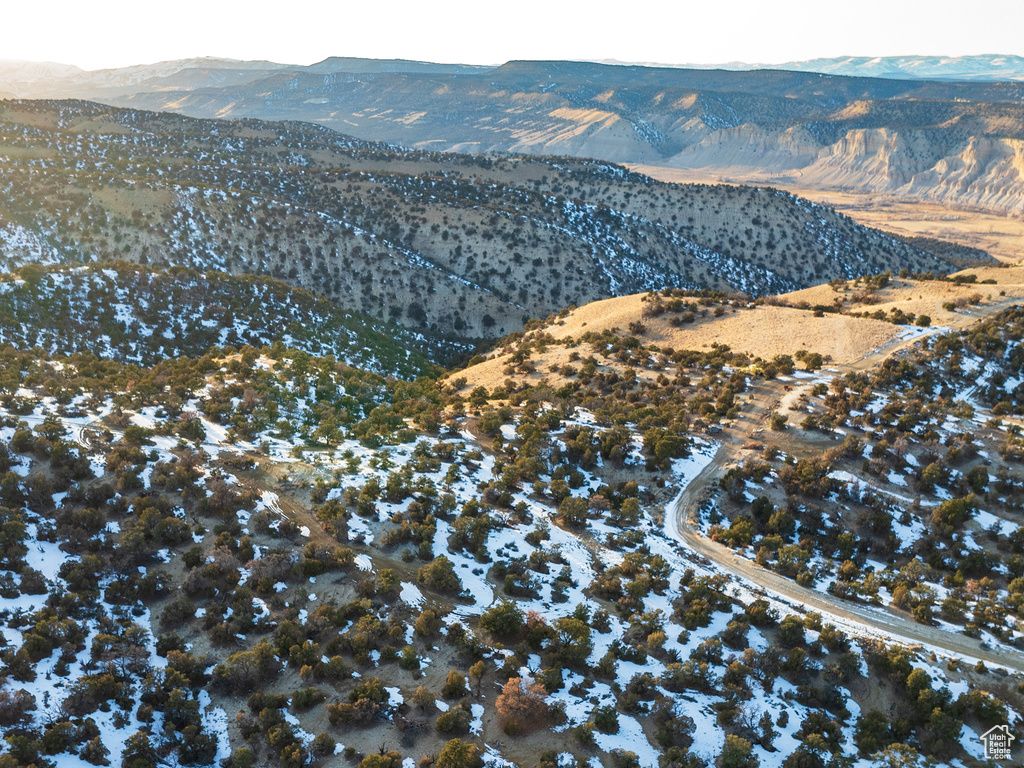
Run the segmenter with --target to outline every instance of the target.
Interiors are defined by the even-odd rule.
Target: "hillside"
[[[795,358],[803,351],[821,352],[830,364],[849,365],[905,339],[919,338],[922,326],[916,322],[920,315],[928,318],[927,326],[961,330],[975,324],[980,316],[1024,300],[1024,266],[972,269],[941,280],[882,276],[881,280],[838,281],[764,299],[754,303],[718,296],[668,290],[608,299],[562,311],[499,344],[485,359],[477,357],[463,373],[466,386],[501,387],[508,376],[538,384],[545,382],[553,386],[571,384],[580,367],[582,341],[597,345],[605,337],[625,337],[634,348],[639,343],[665,351],[666,356],[685,349],[710,354],[721,348],[762,367],[781,356]],[[639,371],[635,375],[654,381],[658,374]]]
[[[790,307],[760,306],[718,298],[677,296],[668,291],[664,301],[657,292],[603,300],[558,314],[546,323],[500,346],[484,360],[475,362],[463,372],[467,387],[482,385],[491,388],[501,387],[508,375],[537,384],[545,381],[553,386],[570,383],[581,367],[580,341],[598,344],[605,335],[635,338],[637,343],[671,351],[688,350],[711,354],[718,347],[756,361],[770,361],[780,355],[792,356],[801,350],[827,350],[837,361],[853,361],[899,337],[901,328],[882,321],[831,316],[814,318],[812,311]],[[638,371],[637,377],[655,379],[658,374]]]
[[[964,72],[984,64],[914,61],[808,63],[806,72],[780,70],[736,71],[614,65],[558,61],[511,61],[499,67],[480,68],[338,58],[307,67],[191,61],[82,75],[43,71],[28,79],[19,70],[0,78],[0,90],[24,96],[88,98],[122,106],[178,112],[199,117],[238,117],[315,122],[361,138],[430,149],[466,152],[502,151],[594,157],[605,160],[759,176],[762,181],[799,180],[808,187],[898,195],[903,198],[1019,214],[1024,211],[1024,177],[1020,160],[1024,135],[1024,83],[919,79],[918,70],[932,77],[959,66]],[[857,77],[816,74],[825,68]],[[903,80],[889,75],[910,72]]]
[[[268,275],[328,298],[342,308],[433,334],[465,338],[496,337],[521,328],[526,319],[605,297],[665,287],[742,291],[753,296],[787,291],[837,277],[849,278],[890,268],[949,271],[954,265],[945,257],[861,226],[826,208],[781,192],[745,188],[663,184],[603,163],[555,158],[495,158],[409,151],[355,139],[307,124],[201,120],[72,102],[8,102],[0,105],[0,163],[4,169],[0,207],[0,269],[37,261],[66,264],[124,259],[146,265]]]
[[[200,357],[213,347],[267,346],[282,345],[317,356],[331,355],[345,363],[382,374],[411,378],[430,369],[429,360],[443,358],[458,347],[393,326],[387,327],[358,313],[345,313],[330,301],[269,278],[245,275],[235,277],[220,273],[200,273],[184,268],[172,268],[168,273],[122,262],[70,268],[24,266],[14,275],[0,277],[0,342],[22,349],[39,348],[53,355],[95,354],[100,357],[148,366],[168,358]]]
[[[1023,707],[1020,439],[990,421],[1021,415],[1019,308],[960,333],[934,333],[912,362],[891,358],[860,377],[797,370],[784,353],[762,362],[722,347],[672,350],[608,328],[578,341],[579,368],[561,386],[530,379],[525,363],[553,344],[535,330],[506,383],[464,391],[463,372],[410,382],[386,378],[280,345],[164,360],[148,366],[0,346],[0,760],[6,765],[711,768],[717,765],[974,765],[983,758],[978,735],[1000,722],[1019,723]],[[702,552],[678,517],[678,506],[711,479],[721,490],[700,506],[698,546],[714,537],[754,557],[780,588],[733,576],[734,567]],[[708,326],[761,310],[721,295],[647,297],[652,334],[667,316]],[[763,443],[752,442],[777,397],[788,396],[814,423],[780,430]],[[925,483],[933,507],[902,503],[899,483]],[[584,331],[607,313],[564,315]],[[934,388],[936,371],[947,366],[952,391]],[[814,593],[809,601],[792,598],[790,584]],[[981,475],[982,450],[997,475]],[[743,465],[721,466],[736,451]],[[154,322],[140,301],[139,321]]]
[[[824,307],[847,314],[880,315],[890,319],[896,311],[909,315],[927,315],[936,326],[961,330],[974,324],[979,316],[993,306],[1004,305],[1024,299],[1024,266],[1019,265],[1009,267],[972,269],[951,275],[949,280],[922,280],[894,277],[882,285],[868,281],[842,282],[819,286],[779,296],[778,301],[793,306]]]

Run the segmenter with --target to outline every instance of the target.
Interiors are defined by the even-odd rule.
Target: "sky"
[[[497,64],[512,59],[574,59],[679,64],[704,64],[732,62],[773,63],[848,55],[958,55],[993,53],[1024,55],[1024,0],[863,0],[845,4],[830,0],[621,0],[617,2],[566,0],[525,0],[497,3],[475,0],[389,0],[353,3],[346,0],[174,0],[0,0],[5,33],[0,58],[60,62],[96,69],[199,56],[270,60],[290,64],[310,64],[333,55],[486,64]]]

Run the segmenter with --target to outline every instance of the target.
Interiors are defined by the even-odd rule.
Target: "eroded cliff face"
[[[817,159],[821,147],[808,130],[802,127],[795,127],[780,131],[770,131],[748,122],[738,127],[720,130],[712,133],[698,143],[685,149],[670,160],[670,164],[680,167],[712,167],[733,168],[737,167],[770,168],[776,171],[789,171],[806,167]]]
[[[943,158],[929,171],[919,174],[907,185],[906,194],[924,199],[982,207],[988,209],[1007,211],[1019,215],[1024,214],[1024,141],[1019,139],[972,137],[965,148],[958,154]]]
[[[926,129],[859,128],[847,131],[836,143],[817,145],[810,131],[801,127],[772,132],[751,124],[717,132],[674,156],[666,163],[674,167],[760,174],[769,181],[774,173],[781,180],[798,180],[804,185],[848,191],[885,193],[942,204],[978,207],[1024,216],[1024,140],[1006,137],[967,135],[961,132]]]
[[[826,186],[850,188],[856,186],[867,189],[894,192],[910,184],[916,175],[928,171],[934,164],[935,157],[940,154],[931,139],[921,131],[899,131],[883,128],[851,130],[839,141],[820,150],[815,161],[805,168],[802,177],[809,182]]]

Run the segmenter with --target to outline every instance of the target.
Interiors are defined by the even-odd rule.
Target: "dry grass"
[[[780,296],[783,301],[794,303],[806,302],[811,305],[832,305],[837,298],[842,299],[844,311],[882,311],[887,313],[893,309],[899,309],[906,313],[929,315],[933,324],[958,329],[964,328],[976,321],[970,305],[953,312],[946,310],[944,304],[981,297],[981,305],[1007,304],[1024,298],[1024,265],[1004,268],[982,268],[966,270],[960,274],[974,274],[978,280],[996,280],[996,285],[972,284],[959,285],[943,281],[919,281],[895,279],[884,289],[866,294],[851,281],[846,289],[834,290],[828,285],[821,285]]]
[[[725,344],[735,351],[767,359],[779,354],[793,354],[803,348],[830,354],[838,362],[851,362],[893,339],[899,331],[894,325],[879,321],[835,316],[815,317],[811,312],[783,307],[762,306],[748,309],[729,309],[719,318],[710,313],[694,323],[677,327],[670,325],[670,313],[655,318],[642,316],[645,305],[641,294],[598,301],[580,308],[548,330],[554,338],[578,337],[586,332],[617,328],[626,333],[631,322],[641,322],[649,330],[642,336],[645,343],[676,349],[706,350],[715,344]]]
[[[644,317],[644,293],[594,302],[573,311],[543,330],[557,340],[581,338],[585,333],[616,329],[628,336],[630,323],[640,322],[647,328],[641,337],[644,344],[679,350],[708,350],[715,344],[724,344],[734,351],[768,359],[780,354],[793,355],[802,348],[830,355],[836,363],[852,363],[895,339],[902,328],[887,322],[834,315],[816,317],[809,311],[784,307],[727,308],[724,315],[716,318],[710,309],[693,323],[677,327],[671,326],[669,313],[656,317]],[[576,351],[585,358],[592,353],[587,345],[577,349],[553,344],[543,353],[534,353],[530,359],[537,371],[527,376],[517,373],[511,378],[535,384],[544,379],[555,386],[565,380],[555,369],[572,363],[570,356]],[[482,385],[490,389],[500,386],[508,376],[504,370],[513,349],[500,349],[487,360],[458,374],[467,378],[467,387]],[[638,371],[640,377],[657,377],[657,371]]]
[[[582,350],[575,350],[562,346],[550,348],[542,354],[535,354],[530,358],[536,367],[536,372],[529,374],[518,372],[510,376],[503,371],[508,362],[509,354],[503,352],[490,357],[482,363],[472,366],[457,374],[453,378],[465,377],[467,382],[464,389],[470,389],[477,386],[483,386],[490,390],[496,389],[504,383],[508,377],[521,384],[537,385],[543,380],[557,387],[568,379],[553,369],[570,364],[570,357],[573,351],[580,352],[585,358],[590,352]],[[638,378],[644,378],[646,372],[638,371]]]
[[[886,321],[832,314],[816,318],[811,310],[777,306],[723,307],[725,313],[716,317],[709,307],[694,322],[677,327],[670,324],[671,312],[655,317],[645,316],[644,293],[593,302],[574,310],[542,329],[556,340],[579,339],[588,332],[611,330],[628,336],[632,322],[646,326],[641,338],[644,344],[677,350],[706,350],[715,344],[724,344],[734,351],[768,359],[780,354],[793,355],[802,348],[830,356],[838,364],[852,364],[896,339],[903,328]],[[830,306],[840,298],[845,312],[886,312],[896,308],[915,315],[928,315],[935,326],[963,329],[976,322],[979,317],[1024,299],[1024,264],[1010,267],[973,268],[957,274],[975,274],[978,283],[958,285],[947,281],[919,281],[894,278],[886,288],[869,292],[852,281],[838,291],[825,284],[779,296],[785,303]],[[570,358],[575,353],[585,358],[592,354],[589,346],[574,348],[556,344],[530,358],[536,369],[532,374],[515,373],[511,378],[536,384],[543,379],[556,386],[567,381],[558,370],[567,365],[580,366]],[[504,370],[514,349],[510,346],[492,353],[489,359],[464,371],[468,386],[498,387],[510,376]],[[640,377],[656,378],[658,371],[638,371]],[[943,305],[959,302],[964,305],[952,312]],[[980,284],[984,280],[994,280],[995,284]]]

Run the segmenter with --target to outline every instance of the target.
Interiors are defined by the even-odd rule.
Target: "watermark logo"
[[[1008,725],[1001,724],[994,727],[979,737],[984,746],[986,760],[1010,760],[1011,743],[1015,740],[1015,736],[1011,733]]]

